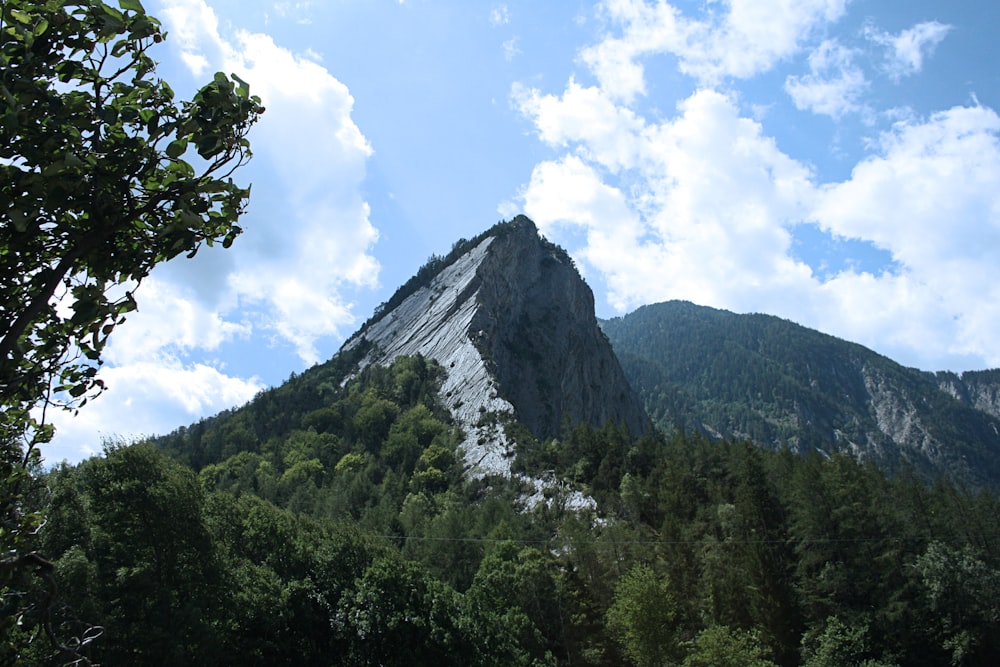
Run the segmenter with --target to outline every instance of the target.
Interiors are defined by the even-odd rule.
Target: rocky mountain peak
[[[467,436],[462,448],[472,472],[509,474],[510,447],[501,425],[516,418],[538,438],[558,437],[564,427],[586,422],[600,427],[609,421],[622,424],[638,435],[649,424],[637,395],[631,390],[618,362],[595,317],[593,295],[565,251],[541,237],[532,221],[522,215],[469,241],[461,240],[447,257],[433,259],[343,346],[346,351],[366,342],[372,345],[360,364],[390,364],[397,356],[419,354],[435,360],[449,372],[441,391],[443,401]]]

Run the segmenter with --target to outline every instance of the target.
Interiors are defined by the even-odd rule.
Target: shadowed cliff
[[[631,390],[615,355],[597,323],[592,292],[579,275],[567,253],[540,237],[534,224],[522,215],[508,223],[501,223],[474,240],[458,242],[448,258],[433,258],[429,266],[403,287],[342,349],[350,350],[365,342],[372,346],[360,364],[390,364],[397,356],[420,354],[439,362],[449,374],[442,388],[442,399],[467,435],[463,446],[468,464],[483,472],[509,473],[509,447],[502,426],[505,421],[519,420],[538,438],[558,437],[564,428],[586,422],[598,427],[612,421],[639,435],[649,424],[637,395]]]

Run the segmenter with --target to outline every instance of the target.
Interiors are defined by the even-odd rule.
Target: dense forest
[[[945,481],[930,486],[904,471],[893,477],[842,454],[804,456],[680,432],[635,438],[615,426],[571,428],[562,438],[539,442],[515,423],[506,428],[515,442],[513,478],[468,479],[456,444],[462,440],[435,398],[444,370],[420,357],[400,358],[391,368],[372,367],[343,383],[351,361],[337,356],[234,410],[152,442],[106,445],[103,455],[40,475],[33,501],[47,510],[42,545],[55,564],[59,604],[45,612],[59,636],[85,640],[85,656],[102,665],[419,665],[558,665],[994,665],[1000,660],[1000,552],[995,495],[966,493]],[[27,650],[33,664],[63,664],[49,642],[35,641]],[[42,618],[24,617],[18,630],[26,641]]]

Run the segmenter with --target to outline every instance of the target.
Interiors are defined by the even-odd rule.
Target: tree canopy
[[[136,306],[133,290],[155,265],[184,253],[192,256],[202,244],[229,246],[241,230],[237,222],[246,205],[250,190],[235,183],[230,175],[251,157],[247,132],[263,109],[244,82],[219,73],[189,101],[177,101],[169,84],[158,78],[149,49],[164,38],[158,20],[146,14],[138,0],[122,0],[120,10],[97,0],[83,2],[4,0],[0,26],[0,244],[2,248],[0,318],[5,323],[0,340],[0,398],[7,409],[33,407],[51,389],[77,399],[99,385],[94,373],[110,331]],[[5,419],[4,429],[18,428]]]
[[[237,223],[247,204],[250,189],[234,182],[231,175],[251,157],[247,133],[264,109],[244,81],[219,73],[189,100],[177,100],[169,84],[157,77],[150,49],[165,38],[159,21],[146,13],[139,0],[119,0],[118,8],[98,0],[0,1],[0,485],[0,548],[0,588],[6,596],[16,574],[33,564],[46,569],[30,543],[41,517],[28,517],[20,508],[31,482],[29,471],[52,434],[43,413],[49,405],[77,408],[104,387],[96,372],[109,334],[136,305],[134,290],[157,264],[183,254],[191,256],[204,244],[229,246],[241,231]]]

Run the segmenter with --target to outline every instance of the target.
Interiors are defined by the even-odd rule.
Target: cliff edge
[[[346,351],[366,341],[372,345],[360,365],[389,364],[398,356],[419,354],[436,361],[449,372],[440,396],[466,435],[462,449],[473,474],[509,474],[511,450],[502,426],[509,420],[521,421],[537,438],[559,437],[565,427],[587,422],[598,427],[610,422],[623,425],[635,434],[643,433],[649,423],[638,397],[631,389],[609,343],[595,317],[593,295],[564,250],[542,238],[531,220],[523,216],[499,225],[474,240],[461,242],[437,271],[418,284],[411,283],[344,345]]]

